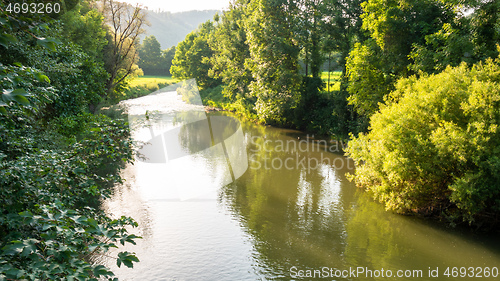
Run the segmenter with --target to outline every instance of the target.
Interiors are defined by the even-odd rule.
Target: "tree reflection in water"
[[[228,207],[250,236],[257,254],[253,257],[258,274],[270,279],[290,278],[290,267],[295,266],[301,269],[320,269],[324,267],[343,269],[351,267],[364,267],[372,270],[389,269],[394,271],[420,269],[427,275],[428,268],[462,266],[487,266],[492,267],[500,265],[500,250],[495,238],[479,237],[456,230],[449,229],[415,217],[407,217],[386,212],[381,204],[374,202],[368,194],[358,189],[346,179],[345,174],[354,171],[346,165],[342,167],[324,164],[315,169],[293,165],[293,169],[273,169],[272,159],[330,158],[330,163],[341,163],[334,160],[350,161],[341,155],[312,149],[313,141],[309,140],[310,148],[284,152],[279,144],[284,142],[299,141],[305,137],[296,132],[244,123],[249,159],[262,165],[258,170],[250,168],[240,179],[222,189],[219,196],[221,204]],[[420,278],[408,278],[404,280],[423,280]],[[268,170],[263,165],[267,160]],[[375,278],[364,278],[361,280],[372,280]]]

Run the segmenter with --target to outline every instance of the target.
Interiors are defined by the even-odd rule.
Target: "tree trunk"
[[[328,63],[328,91],[327,89],[328,93],[330,93],[330,81],[331,65],[331,52],[329,52]]]

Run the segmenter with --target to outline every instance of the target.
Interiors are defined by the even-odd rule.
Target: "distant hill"
[[[147,18],[151,25],[145,27],[147,33],[141,37],[141,41],[145,36],[154,35],[161,45],[161,49],[167,49],[175,45],[184,40],[185,36],[198,27],[202,23],[210,19],[212,19],[215,14],[220,11],[215,10],[195,11],[180,12],[176,13],[166,12],[157,12],[150,10],[146,10],[147,14]]]

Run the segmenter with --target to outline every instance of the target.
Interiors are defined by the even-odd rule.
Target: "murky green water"
[[[150,127],[136,128],[135,138],[144,141],[163,134],[163,144],[171,141],[178,142],[173,145],[184,152],[174,157],[167,150],[164,163],[137,162],[126,170],[127,184],[118,187],[114,198],[105,203],[110,213],[133,216],[141,226],[134,231],[144,237],[136,246],[129,246],[124,249],[136,252],[141,261],[132,269],[117,269],[112,260],[108,261],[121,280],[472,280],[500,280],[500,241],[497,236],[474,234],[464,230],[452,229],[415,218],[396,215],[386,211],[346,179],[346,173],[353,172],[353,163],[335,151],[339,149],[340,145],[315,139],[300,132],[256,125],[231,119],[219,119],[220,114],[211,114],[209,131],[202,118],[186,117],[188,113],[174,111],[155,115]],[[241,136],[226,142],[240,128]],[[244,163],[249,163],[243,173],[238,172]],[[203,120],[199,125],[193,125],[194,120]],[[448,267],[449,278],[445,275]]]

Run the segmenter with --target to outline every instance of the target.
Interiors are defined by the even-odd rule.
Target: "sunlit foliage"
[[[372,191],[375,197],[386,205],[388,209],[404,212],[436,213],[461,218],[470,223],[498,217],[500,213],[499,203],[500,193],[499,181],[500,171],[500,60],[489,60],[484,63],[479,63],[468,69],[466,63],[454,68],[449,67],[440,74],[428,75],[418,78],[414,76],[398,81],[396,89],[387,100],[387,104],[371,117],[370,132],[366,134],[361,134],[349,144],[348,155],[356,161],[358,167],[353,177],[358,185]]]

